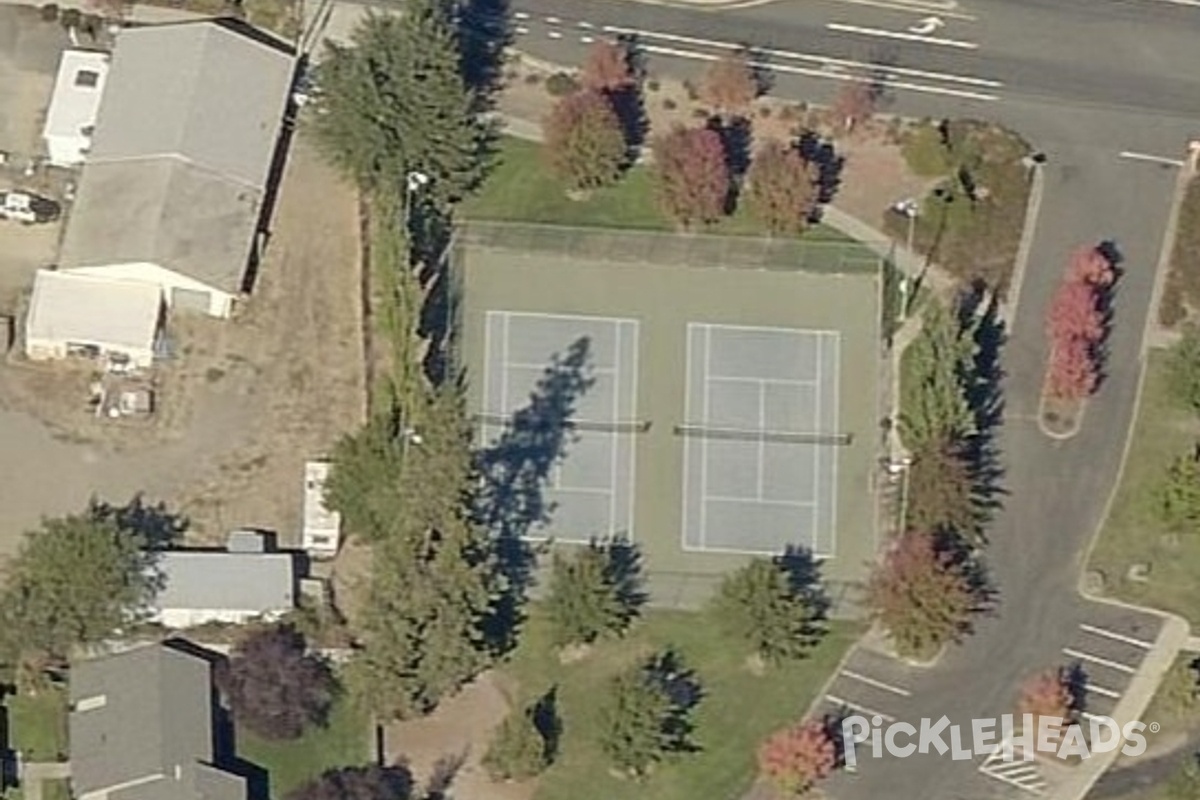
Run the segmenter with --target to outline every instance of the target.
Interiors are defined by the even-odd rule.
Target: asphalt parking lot
[[[1067,670],[1076,689],[1079,716],[1086,732],[1093,718],[1116,716],[1117,705],[1153,647],[1163,624],[1158,617],[1127,609],[1095,603],[1081,604],[1076,624],[1069,637],[1061,642],[1056,663],[1030,666],[1030,674],[1057,667]],[[815,713],[843,719],[853,714],[876,719],[884,727],[902,721],[920,729],[922,719],[936,720],[944,715],[964,730],[963,748],[970,748],[970,718],[1017,712],[1015,696],[1009,709],[978,709],[933,707],[927,699],[938,695],[928,687],[948,678],[928,669],[913,666],[870,647],[860,646],[853,650],[829,685]],[[1011,800],[1015,798],[1054,797],[1055,785],[1072,769],[1051,758],[1024,760],[1018,746],[1016,758],[1009,759],[1001,755],[978,755],[964,761],[954,780],[929,797],[950,800]],[[858,771],[870,770],[878,760],[896,761],[884,748],[877,760],[868,742],[858,746],[858,766],[833,780],[829,796],[838,798],[840,784],[849,791]],[[928,758],[952,759],[951,753],[932,753],[926,756],[917,754],[910,758],[914,772],[920,772],[919,762]]]

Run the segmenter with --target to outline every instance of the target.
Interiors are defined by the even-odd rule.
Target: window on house
[[[80,70],[76,73],[75,80],[75,87],[95,88],[98,84],[99,78],[99,73],[91,70]]]

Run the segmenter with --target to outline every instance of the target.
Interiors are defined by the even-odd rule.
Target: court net
[[[852,443],[853,435],[849,433],[836,433],[777,431],[704,426],[692,424],[676,425],[673,432],[680,436],[720,440],[766,442],[836,446],[845,446]]]
[[[645,433],[651,428],[650,420],[612,420],[608,421],[579,419],[553,420],[532,415],[514,414],[477,413],[472,416],[476,424],[505,426],[506,427],[543,427],[552,424],[566,430],[624,433]]]

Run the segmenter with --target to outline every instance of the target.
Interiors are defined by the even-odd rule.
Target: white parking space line
[[[595,39],[591,36],[584,35],[586,36],[580,36],[580,42],[586,44],[590,44],[595,42]]]
[[[548,31],[547,36],[552,39],[558,39],[562,38],[562,33],[558,31]]]
[[[765,69],[779,73],[795,74],[811,77],[840,80],[881,85],[888,88],[984,101],[995,101],[999,99],[996,95],[929,85],[869,77],[860,77],[829,72],[821,69],[802,68],[784,64],[749,61],[750,66]],[[651,45],[641,45],[640,50],[650,53],[710,62],[719,60],[718,55]]]
[[[828,693],[825,698],[827,701],[840,708],[848,708],[859,712],[868,716],[878,716],[889,722],[895,722],[896,718],[884,713],[859,704],[853,703],[837,696]]]
[[[1061,652],[1070,657],[1098,664],[1112,669],[1130,674],[1136,673],[1136,668],[1100,657],[1069,648],[1063,648]]]
[[[911,696],[911,692],[907,690],[860,674],[849,670],[842,670],[840,674],[846,677],[864,684],[905,697]]]
[[[589,30],[593,29],[595,27],[592,23],[584,21],[578,21],[577,25],[580,29]]]
[[[1168,166],[1183,167],[1185,163],[1181,160],[1168,158],[1151,154],[1142,153],[1130,151],[1123,151],[1119,154],[1119,158],[1163,164]],[[1148,647],[1150,645],[1141,645]]]
[[[545,18],[545,22],[551,25],[560,25],[562,20],[557,17],[553,16],[549,16]]]
[[[514,30],[517,34],[522,35],[529,33],[529,28],[522,26],[516,26]]]
[[[1006,759],[1004,753],[1006,748],[1002,746],[998,751],[989,755],[977,770],[983,774],[1037,796],[1041,796],[1048,785],[1042,777],[1036,764],[1025,761],[1023,755],[1013,750],[1012,760]]]
[[[526,20],[530,19],[530,14],[525,12],[514,12],[514,19],[521,20]]]
[[[840,23],[827,23],[826,28],[831,31],[915,42],[934,45],[973,50],[980,46],[976,43],[903,32],[890,31],[873,28],[868,28]]]
[[[1078,627],[1083,631],[1122,642],[1148,650],[1153,648],[1153,643],[1138,639],[1094,626],[1086,624],[1082,624]],[[1181,166],[1183,162],[1178,162]]]
[[[826,69],[835,68],[860,69],[885,78],[899,76],[928,79],[943,82],[994,88],[1003,86],[1002,82],[989,79],[901,67],[895,67],[883,64],[856,61],[800,52],[763,48],[753,48],[752,53],[772,58],[809,62]],[[603,32],[635,36],[641,39],[656,39],[671,43],[723,50],[742,51],[745,45],[735,43],[691,37],[682,35],[615,26],[604,26]],[[779,65],[763,64],[764,69]]]
[[[1083,687],[1086,692],[1097,694],[1115,699],[1119,699],[1122,695],[1115,691],[1089,683],[1085,683]]]

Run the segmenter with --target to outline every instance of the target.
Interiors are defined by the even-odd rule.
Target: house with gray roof
[[[283,129],[296,66],[295,53],[266,34],[227,20],[204,21],[128,28],[118,34],[92,138],[68,220],[59,258],[59,269],[116,279],[145,281],[160,286],[166,307],[192,310],[227,318],[238,296],[248,289],[247,277],[259,255],[279,160],[283,157]]]
[[[70,671],[69,737],[73,796],[79,800],[247,800],[246,779],[223,768],[218,762],[214,718],[215,703],[210,662],[169,642],[142,646],[120,653],[74,663]]]
[[[268,551],[266,537],[254,531],[236,531],[231,534],[224,550],[167,550],[159,553],[154,565],[160,586],[148,610],[149,619],[173,630],[181,630],[209,623],[241,624],[256,620],[275,621],[295,608],[297,579],[293,553]]]

